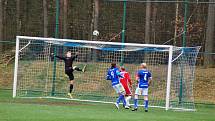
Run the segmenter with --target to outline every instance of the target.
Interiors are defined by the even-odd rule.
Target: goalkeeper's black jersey
[[[68,57],[66,57],[54,56],[64,61],[65,65],[65,70],[72,69],[73,62],[75,59],[75,57],[76,59],[78,55],[74,55],[76,56]]]

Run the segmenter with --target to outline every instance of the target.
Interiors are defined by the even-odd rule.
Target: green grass
[[[86,121],[84,120],[91,121],[215,121],[215,105],[197,105],[197,112],[188,112],[166,111],[162,109],[152,108],[146,114],[142,108],[136,112],[132,112],[131,110],[126,110],[121,108],[120,110],[116,110],[113,105],[109,104],[92,103],[80,102],[71,101],[43,99],[23,99],[17,98],[15,99],[11,98],[11,90],[0,90],[0,121]]]

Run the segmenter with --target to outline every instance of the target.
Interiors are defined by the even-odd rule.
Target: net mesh
[[[176,107],[181,108],[185,107],[188,109],[195,109],[193,91],[193,82],[195,78],[195,70],[196,58],[198,54],[200,47],[196,47],[194,48],[177,48],[173,53],[172,67],[171,88],[171,95],[170,99],[171,105],[172,107]]]
[[[55,59],[49,56],[56,51],[56,55],[63,56],[68,49],[74,54],[79,50],[79,56],[72,65],[82,68],[86,65],[86,71],[82,72],[74,71],[75,81],[73,95],[75,99],[109,102],[114,102],[117,96],[111,86],[111,82],[106,80],[106,76],[107,70],[110,66],[111,62],[115,62],[119,65],[123,65],[130,74],[133,82],[133,93],[137,83],[135,80],[135,74],[139,67],[140,63],[146,62],[148,66],[147,68],[151,71],[153,78],[152,84],[150,85],[149,94],[150,106],[165,107],[166,101],[167,77],[169,53],[169,48],[154,45],[146,46],[142,44],[130,44],[108,43],[103,42],[99,43],[94,42],[94,43],[83,41],[72,41],[74,40],[61,41],[57,39],[50,40],[45,38],[41,39],[19,38],[20,43],[19,46],[19,54],[18,67],[16,97],[67,97],[69,79],[64,72],[64,62],[60,60],[56,59],[56,66],[55,63]],[[171,88],[170,93],[170,108],[181,108],[194,109],[193,96],[193,83],[195,67],[195,60],[198,52],[198,48],[184,48],[174,47],[172,63]],[[142,96],[139,101],[143,100]]]

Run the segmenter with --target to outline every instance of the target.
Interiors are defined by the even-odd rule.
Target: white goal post
[[[62,61],[54,59],[50,57],[51,53],[55,53],[57,55],[64,56],[64,52],[68,50],[72,51],[72,53],[79,51],[79,55],[74,64],[81,67],[87,63],[86,73],[74,72],[75,78],[75,86],[74,90],[75,100],[98,102],[110,103],[114,102],[116,95],[111,87],[110,82],[105,80],[105,76],[107,69],[113,61],[126,67],[126,69],[131,75],[133,82],[133,86],[135,89],[135,74],[139,67],[139,63],[146,62],[151,73],[152,71],[153,81],[149,88],[149,105],[152,107],[157,107],[169,109],[195,110],[193,92],[193,82],[195,78],[195,64],[197,55],[200,47],[177,47],[169,45],[144,44],[130,43],[106,42],[97,41],[79,40],[48,38],[39,37],[17,36],[16,39],[16,49],[14,75],[13,97],[38,98],[36,97],[66,99],[67,88],[67,77],[64,73],[64,64]]]

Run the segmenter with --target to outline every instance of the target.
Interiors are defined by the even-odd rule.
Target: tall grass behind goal
[[[81,68],[85,65],[87,65],[86,72],[74,72],[75,77],[74,98],[73,100],[78,100],[96,102],[110,103],[114,102],[117,96],[111,86],[111,82],[106,79],[107,70],[110,66],[111,62],[117,62],[118,65],[123,65],[130,74],[133,82],[133,93],[136,86],[135,74],[139,67],[140,63],[147,63],[147,68],[152,72],[153,80],[149,88],[149,98],[151,107],[158,107],[167,109],[171,109],[194,110],[193,83],[195,75],[195,67],[196,57],[200,47],[176,47],[168,45],[141,44],[127,43],[104,42],[96,41],[76,40],[45,38],[35,37],[17,36],[16,43],[16,52],[14,76],[13,97],[42,98],[52,98],[67,99],[68,85],[68,79],[64,72],[64,65],[63,61],[50,57],[51,53],[55,53],[56,55],[63,56],[67,50],[71,50],[73,54],[78,51],[79,55],[73,65]]]

